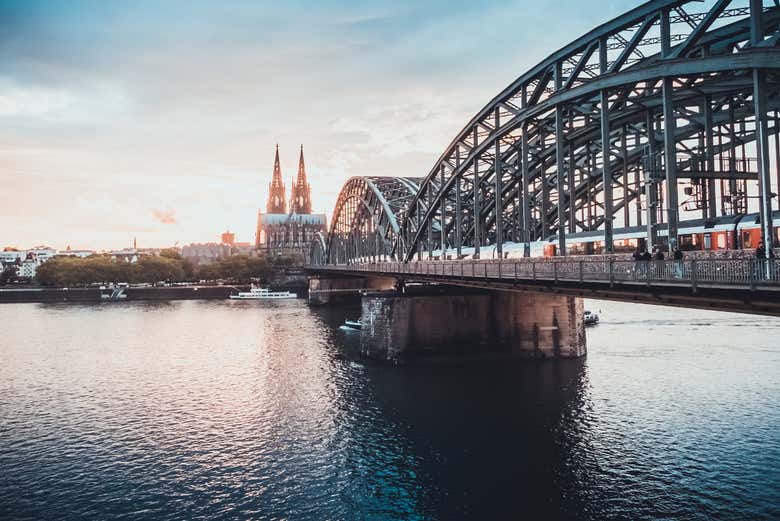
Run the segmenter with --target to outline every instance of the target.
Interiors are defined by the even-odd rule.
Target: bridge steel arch
[[[420,178],[388,177],[353,177],[348,180],[342,188],[337,200],[329,232],[322,241],[315,241],[310,252],[310,263],[314,265],[344,263],[362,260],[397,260],[395,247],[399,243],[400,221],[403,217],[409,202],[419,190]]]
[[[342,191],[329,235],[328,258],[330,262],[360,259],[373,251],[405,261],[470,248],[494,247],[500,256],[505,242],[522,243],[527,256],[532,241],[554,239],[560,254],[566,255],[566,233],[603,230],[605,251],[613,251],[613,227],[646,225],[650,243],[656,243],[659,223],[667,227],[669,246],[675,246],[681,210],[705,219],[747,212],[748,198],[758,198],[765,244],[771,247],[772,182],[770,172],[770,149],[773,135],[776,159],[780,153],[777,135],[780,127],[780,8],[777,0],[651,0],[598,27],[554,53],[513,82],[486,105],[449,144],[414,193],[395,206],[370,199],[384,193],[377,180],[399,178],[351,178]],[[376,230],[383,241],[373,248],[365,231]]]

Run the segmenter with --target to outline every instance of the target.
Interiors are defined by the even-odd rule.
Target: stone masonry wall
[[[377,359],[394,360],[408,355],[464,352],[481,354],[494,353],[510,354],[522,357],[577,357],[585,355],[586,349],[582,299],[576,297],[512,292],[493,292],[467,295],[364,296],[362,302],[362,316],[361,349],[365,355]]]

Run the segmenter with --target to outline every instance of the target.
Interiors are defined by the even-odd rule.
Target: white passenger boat
[[[268,288],[253,287],[247,292],[239,292],[236,294],[231,294],[228,298],[238,300],[251,300],[282,299],[292,299],[297,298],[297,294],[286,291],[272,291]]]

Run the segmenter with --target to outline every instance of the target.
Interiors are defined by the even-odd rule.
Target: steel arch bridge
[[[400,238],[401,222],[410,203],[419,190],[420,178],[387,177],[353,177],[346,182],[339,195],[331,222],[331,227],[327,237],[313,241],[310,259],[313,263],[343,263],[360,258],[371,258],[375,260],[385,260],[396,257],[394,253]]]
[[[770,173],[770,149],[773,135],[775,166],[780,155],[780,7],[777,0],[652,0],[598,27],[547,57],[499,93],[456,135],[424,178],[351,178],[343,188],[337,202],[328,237],[312,248],[311,263],[342,263],[373,259],[404,260],[467,252],[477,256],[487,246],[501,256],[506,243],[522,244],[526,256],[533,241],[554,240],[560,255],[566,255],[566,233],[603,231],[605,252],[612,252],[614,227],[646,226],[648,242],[656,245],[659,226],[666,228],[669,246],[675,246],[681,215],[708,219],[747,213],[750,198],[758,201],[765,244],[771,249],[772,180]]]

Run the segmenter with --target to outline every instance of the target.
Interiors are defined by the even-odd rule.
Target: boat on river
[[[114,302],[127,299],[127,295],[125,292],[129,285],[126,283],[119,283],[117,284],[110,284],[106,286],[101,285],[99,288],[101,301],[106,302]]]
[[[585,309],[583,318],[585,325],[595,325],[599,323],[599,314]]]
[[[353,332],[357,331],[358,332],[362,330],[362,322],[358,321],[345,320],[345,322],[339,329],[346,332]]]
[[[228,298],[235,300],[266,300],[289,299],[297,298],[297,294],[287,291],[272,291],[268,288],[253,287],[247,292],[239,292],[235,294],[231,294]]]

